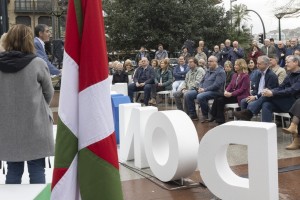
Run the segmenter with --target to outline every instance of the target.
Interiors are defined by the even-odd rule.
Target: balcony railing
[[[15,0],[15,12],[18,13],[50,13],[51,11],[51,0]]]

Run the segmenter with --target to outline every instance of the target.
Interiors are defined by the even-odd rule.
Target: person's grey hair
[[[285,58],[288,59],[289,59],[294,62],[298,62],[298,66],[300,67],[300,56],[296,55],[290,55]]]
[[[270,60],[268,56],[262,55],[264,56],[260,56],[257,58],[261,58],[265,64],[266,65],[270,66],[268,65],[270,65]]]
[[[209,56],[215,60],[213,61],[218,61],[218,58],[215,56],[213,55]]]

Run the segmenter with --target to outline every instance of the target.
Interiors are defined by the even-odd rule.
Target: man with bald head
[[[233,47],[229,52],[228,61],[229,59],[234,67],[235,63],[236,60],[244,57],[244,53],[243,49],[239,47],[238,41],[234,41],[233,43]]]
[[[205,74],[199,85],[199,88],[195,88],[197,92],[196,98],[198,102],[202,112],[202,118],[201,122],[208,122],[208,115],[209,109],[208,102],[209,100],[221,95],[224,93],[224,86],[226,78],[226,75],[224,70],[223,67],[219,66],[217,57],[211,55],[208,59],[208,69]],[[188,108],[190,109],[189,113],[194,115],[191,116],[192,120],[196,120],[197,116],[195,112],[195,108],[194,103],[195,96],[190,96],[192,97],[187,99]]]

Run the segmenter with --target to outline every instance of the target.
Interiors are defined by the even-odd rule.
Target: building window
[[[31,26],[31,18],[28,16],[17,16],[16,19],[16,24],[23,24],[29,26]]]
[[[52,21],[51,16],[40,16],[38,19],[38,24],[45,24],[50,27],[52,27]]]

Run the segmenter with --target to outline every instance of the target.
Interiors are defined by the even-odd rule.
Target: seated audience
[[[134,69],[132,63],[130,59],[127,59],[124,64],[125,72],[129,75],[133,75],[134,71]]]
[[[251,59],[250,59],[248,63],[248,74],[250,79],[250,83],[251,89],[250,91],[253,91],[254,90],[256,81],[259,73],[260,73],[256,66],[257,66],[256,61],[255,61]]]
[[[177,109],[184,111],[193,119],[194,119],[196,114],[194,108],[195,110],[195,105],[187,105],[187,99],[191,93],[195,93],[195,91],[197,95],[196,89],[199,87],[199,84],[203,77],[205,73],[204,69],[201,69],[203,68],[197,66],[198,62],[199,61],[195,58],[191,57],[189,60],[189,66],[190,70],[187,72],[185,80],[178,89],[173,95],[174,96]],[[183,97],[184,101],[184,108],[183,106],[181,98]],[[190,106],[194,106],[191,109]],[[192,112],[189,111],[192,110]]]
[[[184,81],[187,73],[189,69],[188,65],[186,64],[183,56],[180,56],[178,59],[178,65],[175,66],[173,70],[173,73],[175,80],[172,85],[172,91],[173,93],[176,92],[179,87]]]
[[[231,81],[232,77],[232,76],[234,73],[234,71],[232,69],[232,63],[230,61],[226,61],[224,64],[224,68],[226,75],[226,79],[225,88],[228,86]]]
[[[137,68],[133,78],[133,83],[129,84],[128,87],[128,95],[130,98],[131,102],[133,102],[133,95],[135,91],[144,91],[144,103],[147,107],[151,92],[152,84],[154,84],[154,78],[155,74],[153,69],[149,64],[148,58],[144,57],[140,60],[141,67]]]
[[[152,86],[152,97],[150,101],[149,100],[149,104],[156,105],[156,98],[157,92],[161,91],[170,90],[172,89],[172,85],[173,79],[172,73],[168,68],[168,61],[165,59],[160,61],[160,69],[157,71],[156,72],[155,76],[154,83]]]
[[[270,57],[269,55],[270,61],[270,67],[275,74],[277,75],[278,79],[279,85],[282,83],[285,78],[287,74],[286,75],[286,71],[285,69],[280,67],[278,64],[278,60],[279,60],[277,56],[275,55],[271,55]]]
[[[291,150],[299,149],[300,147],[299,129],[300,127],[297,125],[299,125],[300,113],[300,99],[297,99],[290,109],[289,112],[292,118],[292,120],[289,127],[287,128],[283,128],[283,132],[287,134],[292,134],[293,136],[293,143],[286,147],[286,149]]]
[[[198,120],[195,109],[195,105],[194,101],[196,98],[198,102],[202,112],[203,117],[201,121],[201,122],[205,122],[208,121],[208,115],[209,109],[208,102],[210,99],[214,99],[216,96],[220,96],[222,95],[224,91],[224,87],[226,76],[224,69],[220,66],[218,66],[218,61],[217,57],[213,56],[210,56],[208,60],[208,67],[209,67],[199,85],[199,88],[195,88],[195,90],[189,93],[186,98],[187,103],[190,115],[192,120]]]
[[[282,84],[277,87],[273,88],[267,88],[263,89],[261,93],[262,95],[256,103],[254,101],[254,109],[249,108],[243,112],[239,113],[237,117],[242,118],[246,120],[250,120],[255,112],[259,112],[262,108],[262,122],[272,122],[273,118],[273,112],[288,112],[294,103],[300,96],[300,60],[299,56],[290,55],[292,56],[287,56],[286,61],[286,67],[289,72],[287,76],[284,80]],[[278,83],[278,79],[276,79],[277,85]]]
[[[250,94],[250,81],[248,73],[247,64],[245,60],[243,59],[237,59],[234,68],[236,72],[233,76],[231,81],[229,85],[225,88],[224,96],[217,97],[215,98],[211,109],[211,113],[212,117],[209,121],[211,122],[215,120],[218,124],[222,124],[225,123],[224,110],[224,108],[225,104],[236,103],[240,103],[241,100],[249,96]]]
[[[262,53],[260,49],[257,45],[252,45],[252,46],[248,55],[248,59],[257,62],[257,58],[262,55]]]
[[[128,76],[127,72],[124,71],[123,65],[122,63],[118,63],[116,67],[116,69],[113,75],[112,84],[119,83],[128,83]]]

